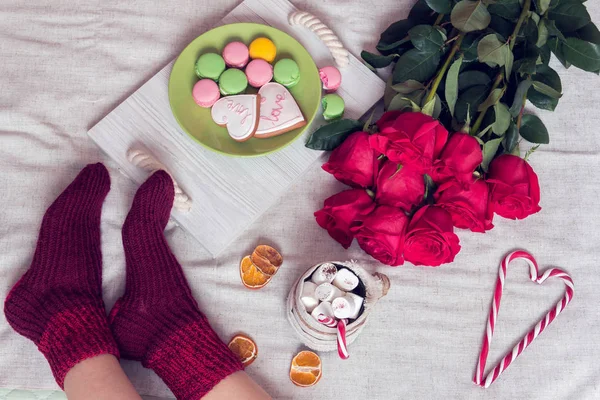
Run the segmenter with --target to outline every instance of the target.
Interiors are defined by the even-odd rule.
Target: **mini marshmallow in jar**
[[[317,285],[312,282],[308,281],[304,283],[302,290],[301,300],[305,307],[307,312],[312,312],[319,304],[319,299],[317,299],[315,292]]]
[[[314,284],[319,285],[325,283],[331,283],[334,279],[338,271],[337,267],[332,263],[322,263],[313,273],[311,279]]]
[[[345,292],[349,292],[355,289],[359,285],[359,280],[357,276],[348,269],[344,268],[339,269],[332,282],[336,287]]]
[[[316,287],[315,292],[316,298],[320,301],[324,301],[331,302],[336,298],[341,297],[345,295],[340,289],[330,283],[325,282],[321,284]]]

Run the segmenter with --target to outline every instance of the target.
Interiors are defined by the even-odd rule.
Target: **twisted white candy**
[[[316,34],[319,38],[329,49],[338,67],[343,68],[349,64],[349,53],[345,48],[335,33],[312,14],[302,11],[294,11],[288,17],[288,21],[290,25],[300,25],[307,28]]]
[[[148,171],[153,172],[159,170],[163,170],[169,174],[173,180],[175,194],[173,207],[183,211],[189,211],[192,205],[192,201],[187,194],[185,194],[163,164],[146,151],[132,148],[127,151],[127,159],[134,165]]]

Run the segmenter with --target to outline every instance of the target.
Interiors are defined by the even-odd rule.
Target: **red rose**
[[[350,229],[351,225],[360,223],[363,218],[373,211],[375,205],[373,201],[366,191],[361,189],[351,189],[336,194],[328,198],[324,202],[324,207],[314,213],[317,223],[323,228],[327,230],[330,236],[341,244],[345,248],[349,247],[353,239],[353,235]]]
[[[333,174],[336,179],[352,187],[372,187],[377,173],[378,156],[369,145],[369,134],[365,132],[355,132],[348,137],[343,143],[332,152],[327,163],[323,164],[322,168],[329,173]]]
[[[434,195],[435,205],[444,209],[451,215],[454,226],[458,228],[469,229],[474,232],[484,232],[493,228],[491,218],[493,214],[488,214],[488,187],[485,181],[481,180],[477,180],[471,177],[470,182],[464,184],[456,181],[449,181],[440,185]]]
[[[420,203],[423,199],[425,188],[424,180],[422,175],[410,167],[402,167],[392,161],[387,161],[383,166],[379,172],[376,183],[376,202],[379,204],[397,207],[409,213],[412,207]]]
[[[434,162],[434,167],[432,173],[433,180],[438,183],[445,182],[453,177],[462,182],[469,182],[475,169],[482,163],[483,156],[480,144],[475,138],[465,133],[458,132],[451,135],[449,140],[441,154],[440,159]]]
[[[405,230],[408,223],[408,217],[400,210],[394,207],[382,205],[377,207],[374,211],[363,220],[361,224],[353,227],[352,230],[354,232],[359,245],[364,251],[382,263],[393,266],[397,266],[403,264],[404,260],[402,255],[403,250]]]
[[[494,212],[502,217],[512,219],[522,219],[541,210],[539,205],[540,197],[540,190],[537,176],[529,164],[524,160],[517,156],[507,154],[503,154],[492,161],[490,165],[487,180],[489,186],[490,192],[489,202],[490,212]]]
[[[369,137],[369,141],[373,149],[384,154],[392,161],[406,166],[410,165],[415,167],[420,171],[429,171],[434,159],[438,158],[447,140],[448,132],[438,121],[427,115],[415,112],[402,113],[396,112],[389,112],[384,114],[377,124],[379,128],[379,133]]]
[[[411,221],[406,235],[404,255],[406,259],[415,265],[436,266],[453,261],[455,256],[460,250],[459,239],[453,232],[452,218],[449,213],[440,207],[432,206],[425,206],[417,211],[414,215]]]

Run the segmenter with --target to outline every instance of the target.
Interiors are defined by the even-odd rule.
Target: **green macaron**
[[[220,91],[222,95],[234,95],[239,94],[245,91],[248,85],[248,81],[245,73],[238,69],[234,68],[230,68],[223,72],[220,77],[219,81],[219,85]]]
[[[294,60],[285,58],[280,60],[276,63],[274,67],[273,74],[275,81],[279,83],[288,88],[295,86],[300,80],[300,72],[299,68],[297,64]]]
[[[323,97],[322,101],[323,111],[323,115],[326,121],[338,119],[342,117],[344,112],[345,107],[345,103],[343,99],[339,95],[335,94],[328,94]]]
[[[195,68],[195,72],[197,76],[201,79],[206,78],[211,79],[215,81],[219,80],[220,76],[226,68],[225,62],[221,55],[214,53],[205,53],[199,57],[196,63]]]

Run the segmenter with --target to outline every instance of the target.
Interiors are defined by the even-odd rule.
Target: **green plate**
[[[301,44],[286,33],[269,26],[250,23],[240,23],[222,26],[211,30],[198,37],[185,48],[176,61],[171,72],[169,84],[169,100],[172,111],[177,121],[184,131],[199,143],[209,149],[227,155],[247,157],[264,155],[280,149],[298,138],[313,120],[319,107],[321,92],[321,84],[317,68],[311,56]],[[307,121],[307,125],[278,136],[266,139],[252,138],[244,142],[236,142],[228,134],[225,128],[219,126],[212,120],[209,108],[199,107],[192,98],[192,88],[198,80],[194,71],[195,62],[200,55],[206,52],[221,52],[225,45],[237,39],[249,45],[252,40],[260,36],[270,38],[277,47],[277,58],[293,58],[299,66],[301,75],[300,82],[290,90]],[[257,92],[250,86],[247,92]]]

